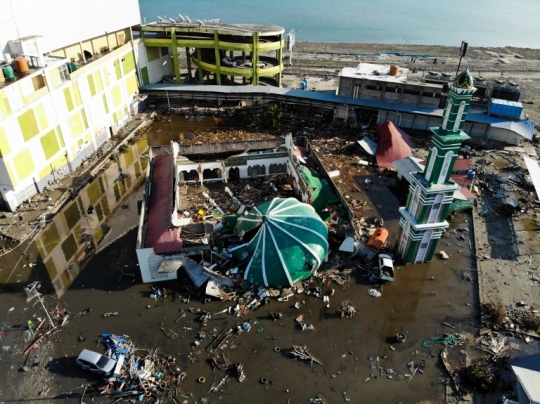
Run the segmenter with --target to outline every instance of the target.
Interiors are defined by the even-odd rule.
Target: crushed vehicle
[[[111,374],[111,373],[115,367],[117,361],[99,353],[86,349],[84,349],[79,355],[76,360],[76,363],[84,369],[96,373],[107,375]]]
[[[394,281],[394,270],[393,261],[392,257],[388,254],[379,254],[378,258],[379,268],[379,276],[381,280]]]

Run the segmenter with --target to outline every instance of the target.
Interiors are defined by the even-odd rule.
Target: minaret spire
[[[433,134],[429,155],[423,172],[411,175],[412,181],[409,188],[409,196],[405,207],[400,208],[401,217],[397,249],[406,264],[428,262],[432,259],[437,243],[448,224],[445,219],[455,190],[461,188],[450,179],[451,172],[459,150],[463,141],[469,139],[463,128],[472,96],[476,90],[472,77],[467,69],[457,76],[454,82],[449,85],[448,95],[439,126],[430,128]]]

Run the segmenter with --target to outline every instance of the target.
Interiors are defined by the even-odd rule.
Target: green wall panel
[[[148,61],[150,62],[155,60],[159,59],[160,55],[160,51],[158,47],[146,47]]]
[[[36,116],[33,109],[32,109],[25,112],[18,117],[19,124],[24,139],[27,141],[31,139],[39,133],[39,129],[37,121]]]
[[[149,78],[148,67],[143,67],[141,70],[141,72],[143,84],[149,84],[150,82]]]
[[[53,129],[40,138],[43,151],[47,160],[51,158],[60,150],[60,146],[56,135],[56,131],[57,130]]]
[[[30,150],[26,149],[21,152],[14,157],[13,163],[17,176],[21,181],[31,175],[35,169],[34,162]]]

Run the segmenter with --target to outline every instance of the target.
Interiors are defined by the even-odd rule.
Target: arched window
[[[460,104],[456,119],[454,123],[453,131],[456,132],[459,130],[459,127],[463,116],[466,103],[463,100]]]
[[[432,235],[433,231],[429,230],[424,233],[416,256],[415,263],[420,263],[424,262],[428,249]]]
[[[409,233],[410,229],[410,222],[406,221],[403,229],[401,235],[401,237],[398,249],[398,253],[403,259],[406,252],[406,248],[409,241],[410,235]]]
[[[435,147],[434,146],[431,150],[431,154],[430,158],[426,171],[425,177],[427,181],[429,181],[431,176],[433,167],[438,155],[437,148]]]
[[[427,223],[434,223],[438,221],[440,216],[440,212],[442,207],[442,204],[444,197],[443,193],[438,193],[435,198],[428,219]]]
[[[444,119],[442,125],[441,124],[442,129],[446,129],[447,124],[449,119],[450,113],[453,105],[453,101],[454,100],[450,99],[447,104],[445,112]]]
[[[448,151],[445,155],[437,183],[440,184],[444,183],[446,179],[452,160],[453,156],[454,156],[452,151]]]
[[[419,204],[421,189],[419,185],[417,185],[414,191],[409,208],[409,213],[414,217],[415,217]]]

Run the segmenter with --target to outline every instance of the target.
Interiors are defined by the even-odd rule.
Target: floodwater
[[[474,332],[477,283],[469,282],[477,276],[471,269],[469,244],[458,237],[466,232],[451,231],[440,241],[438,251],[444,249],[451,257],[447,262],[436,258],[429,264],[397,267],[395,282],[380,286],[381,297],[373,298],[366,292],[373,286],[366,271],[358,269],[358,262],[343,255],[339,257],[343,269],[355,269],[347,284],[341,286],[312,280],[310,287],[320,286],[324,292],[335,289],[328,308],[320,298],[304,294],[296,294],[286,302],[272,301],[243,319],[219,312],[237,304],[232,301],[206,301],[204,296],[188,288],[188,283],[177,281],[166,284],[167,298],[150,299],[150,286],[138,282],[135,248],[136,231],[131,231],[91,258],[59,302],[70,310],[72,316],[88,308],[93,310],[80,318],[72,318],[51,345],[50,357],[39,359],[39,365],[46,366],[50,375],[47,384],[53,387],[47,397],[61,397],[64,402],[79,403],[82,383],[100,386],[100,379],[78,369],[73,360],[83,348],[98,350],[96,342],[102,333],[127,334],[142,351],[157,347],[163,352],[176,357],[180,369],[188,375],[179,385],[179,393],[191,397],[190,402],[211,402],[234,403],[249,396],[249,402],[270,403],[305,403],[319,394],[332,404],[350,399],[352,403],[413,403],[424,401],[440,402],[444,397],[445,387],[440,377],[443,372],[438,357],[441,345],[433,344],[424,349],[422,342],[439,334],[455,332],[443,322],[465,332]],[[232,376],[220,393],[209,393],[211,385],[226,376],[226,371],[212,369],[206,349],[217,334],[228,327],[232,327],[247,319],[252,321],[251,331],[232,335],[219,352],[229,364],[243,363],[247,378],[242,384]],[[19,308],[3,320],[3,328],[21,327],[32,314],[43,315],[35,304],[26,312],[22,286],[36,275],[33,269],[25,267],[12,276],[10,304]],[[137,222],[136,197],[121,201],[129,208],[117,210],[116,233]],[[293,345],[305,345],[324,365],[298,361],[287,353]],[[359,314],[354,318],[339,318],[336,307],[348,298],[355,305]],[[187,119],[186,125],[170,124],[170,137],[198,129]],[[450,229],[470,227],[467,214],[455,214]],[[299,331],[294,319],[301,313],[315,329],[310,331]],[[425,362],[422,375],[417,372],[410,381],[403,375],[412,373],[406,366],[412,360],[416,365]],[[406,334],[406,342],[391,345],[385,340],[399,332]],[[165,134],[166,122],[153,127],[149,133],[155,141],[152,130],[160,129],[158,139]],[[385,218],[385,226],[397,229],[397,211],[395,217]],[[466,360],[456,347],[451,355],[458,364]],[[283,318],[276,321],[268,320],[268,312],[283,312]],[[22,366],[24,357],[14,355],[12,370]],[[198,321],[201,312],[213,313],[206,325]],[[179,335],[176,339],[169,338],[159,327],[164,327]],[[21,374],[13,373],[4,383],[16,383]],[[2,257],[1,266],[13,265],[13,258]],[[50,308],[58,302],[50,296],[44,300]],[[1,399],[13,399],[5,385]],[[95,402],[112,402],[108,397],[96,397]],[[28,397],[38,398],[36,390],[27,392]],[[102,317],[107,312],[117,312],[118,316]],[[300,302],[300,309],[292,307],[295,302]]]
[[[334,283],[330,287],[336,290],[327,308],[321,299],[303,294],[295,295],[286,302],[274,301],[247,316],[252,323],[251,331],[231,336],[222,349],[228,363],[243,363],[247,379],[241,384],[233,376],[220,393],[208,393],[211,385],[226,376],[226,370],[213,372],[206,349],[219,332],[244,320],[226,313],[216,314],[237,303],[213,301],[205,304],[203,296],[191,295],[176,282],[168,285],[168,297],[156,301],[149,298],[149,285],[131,284],[131,277],[121,275],[124,268],[134,269],[135,257],[128,252],[133,248],[135,236],[132,232],[93,259],[62,299],[74,314],[92,306],[92,312],[70,322],[59,338],[65,351],[58,354],[59,363],[54,366],[59,378],[72,373],[75,377],[62,380],[63,389],[70,390],[86,380],[85,375],[62,357],[74,358],[82,348],[95,348],[95,342],[101,333],[129,334],[138,347],[147,349],[157,347],[164,352],[177,357],[179,366],[188,375],[178,388],[182,394],[192,395],[198,403],[204,396],[211,402],[236,403],[242,396],[261,403],[305,403],[319,393],[331,403],[344,401],[344,391],[351,402],[418,402],[424,400],[441,401],[445,391],[440,379],[442,371],[438,360],[439,344],[423,349],[422,342],[443,332],[449,333],[455,331],[442,325],[444,321],[460,330],[472,332],[476,286],[464,278],[469,261],[465,252],[459,253],[452,236],[442,241],[446,252],[454,258],[447,261],[436,260],[430,264],[397,268],[395,283],[385,283],[380,289],[382,296],[374,299],[367,292],[372,286],[362,270],[343,287]],[[293,344],[306,346],[324,365],[298,361],[287,354]],[[358,308],[358,316],[350,319],[338,317],[336,307],[347,298]],[[424,374],[416,374],[410,382],[403,375],[410,372],[406,366],[411,360],[418,364],[425,360]],[[299,331],[295,325],[295,317],[304,314],[306,323],[314,326],[314,331]],[[401,344],[388,344],[385,339],[399,332],[406,334],[406,341]],[[212,318],[204,325],[198,321],[201,312],[212,312]],[[267,318],[269,312],[283,312],[283,319],[273,321]],[[174,331],[179,337],[173,340],[165,335],[160,326]],[[119,316],[102,318],[102,314],[116,310]],[[315,282],[311,286],[321,286],[324,292],[328,287]],[[86,338],[86,342],[77,342],[78,335]],[[200,376],[206,379],[206,383],[197,383]],[[299,310],[291,305],[300,301]],[[265,384],[261,382],[262,377],[269,381]],[[354,267],[351,261],[345,268]]]

